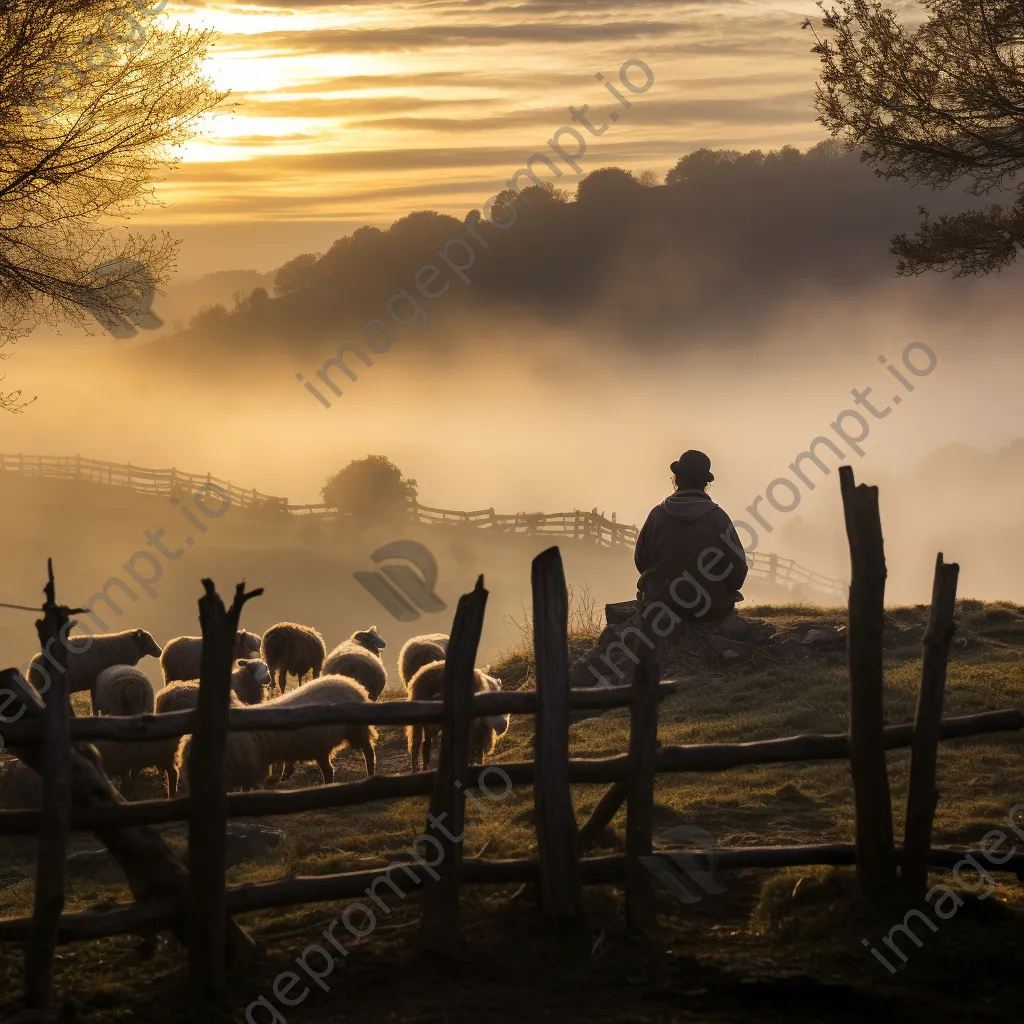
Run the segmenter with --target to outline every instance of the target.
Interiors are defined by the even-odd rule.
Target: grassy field
[[[259,941],[259,955],[221,1012],[204,1008],[202,1020],[245,1020],[245,1008],[264,995],[279,1010],[277,1019],[262,1005],[252,1010],[251,1021],[553,1021],[790,1020],[995,1021],[1017,1012],[1019,962],[1024,952],[1024,887],[1004,873],[988,899],[980,900],[955,885],[946,871],[934,876],[956,890],[965,904],[933,933],[921,925],[922,948],[900,941],[910,960],[892,976],[860,942],[876,945],[902,915],[873,919],[857,901],[852,869],[724,872],[727,892],[684,907],[662,892],[659,923],[652,934],[639,940],[623,932],[621,893],[610,887],[588,889],[588,925],[581,933],[550,935],[536,920],[530,888],[464,888],[464,963],[456,973],[416,953],[417,899],[384,895],[391,909],[363,941],[338,930],[350,954],[299,1005],[288,1009],[273,997],[273,983],[343,910],[344,904],[321,904],[249,914],[240,919]],[[794,643],[772,646],[761,659],[725,671],[707,665],[684,634],[670,638],[664,674],[681,680],[680,691],[662,707],[659,735],[662,744],[752,740],[808,732],[842,732],[846,725],[847,683],[843,648]],[[723,847],[852,841],[852,788],[846,762],[740,768],[720,773],[662,776],[656,788],[656,834],[680,823],[702,827]],[[278,843],[231,866],[231,882],[372,868],[394,860],[424,828],[425,799],[406,800],[260,822],[280,833]],[[180,1021],[198,1012],[184,1001],[184,956],[172,939],[162,939],[152,960],[140,961],[132,938],[124,937],[63,947],[56,978],[68,1021]],[[1003,734],[942,744],[935,844],[976,843],[1024,799],[1021,735]],[[1024,706],[1024,607],[962,600],[946,695],[946,715]],[[497,858],[528,855],[535,849],[532,792],[526,787],[484,804],[487,814],[471,813],[464,854]],[[887,721],[912,719],[926,608],[891,609],[887,629]],[[19,916],[32,910],[33,840],[0,842],[0,913]],[[626,750],[629,719],[624,708],[572,726],[572,755],[597,758]],[[842,625],[843,610],[762,607],[746,612],[774,622],[781,638],[802,638],[810,626]],[[114,874],[75,872],[70,887],[69,911],[129,899]],[[492,760],[529,760],[532,719],[515,720]],[[909,757],[903,750],[888,755],[896,831],[901,836]],[[21,949],[0,953],[1,1010],[20,989]],[[530,654],[511,651],[494,670],[510,685],[532,686]],[[379,748],[383,772],[404,771],[405,755],[399,731],[382,730]],[[581,823],[602,795],[600,787],[579,786],[573,794]],[[592,852],[622,849],[624,811],[620,813]],[[340,778],[357,780],[363,771],[360,755],[346,751],[336,758]],[[596,627],[593,615],[577,616],[575,647]],[[170,845],[185,854],[183,826],[165,829]],[[298,767],[295,785],[315,784],[316,768]],[[131,796],[157,796],[156,778],[145,780]],[[96,848],[91,837],[75,837],[75,850]]]

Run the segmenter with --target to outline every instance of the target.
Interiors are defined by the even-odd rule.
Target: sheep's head
[[[133,640],[141,658],[147,656],[160,657],[162,653],[161,648],[150,633],[142,629],[137,629],[133,631]]]
[[[236,639],[236,648],[239,652],[238,656],[244,658],[252,658],[259,654],[262,644],[262,639],[259,635],[243,630],[239,630]]]
[[[352,635],[352,639],[357,643],[373,653],[379,656],[379,652],[386,647],[386,643],[377,631],[375,626],[371,626],[368,630],[359,631]]]
[[[232,688],[244,704],[251,705],[261,703],[265,694],[265,688],[271,681],[269,670],[265,662],[258,659],[241,659],[236,662],[232,680]]]

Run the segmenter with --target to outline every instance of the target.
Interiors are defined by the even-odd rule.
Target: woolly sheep
[[[41,778],[37,772],[14,755],[6,751],[0,751],[0,808],[9,810],[30,809],[41,809],[43,784]],[[98,766],[101,760],[94,745],[86,743],[75,743],[75,749]]]
[[[249,789],[266,780],[272,764],[317,761],[325,785],[333,780],[332,755],[339,748],[350,746],[363,752],[368,777],[374,773],[377,731],[372,725],[324,724],[284,730],[235,731],[228,733],[225,751],[225,776],[227,789]],[[286,708],[321,705],[325,706],[345,702],[366,701],[370,699],[366,689],[353,679],[335,675],[318,677],[301,687],[266,701],[261,707]],[[179,774],[187,762],[189,744],[187,740],[179,748],[176,761]]]
[[[0,755],[0,807],[7,810],[40,809],[42,802],[42,780],[36,771],[25,764],[15,756],[4,751]]]
[[[239,659],[234,666],[231,677],[231,689],[242,705],[254,705],[262,702],[265,695],[264,687],[270,683],[271,679],[267,665],[259,659]],[[156,710],[161,713],[173,710],[181,710],[195,708],[198,699],[199,679],[176,681],[165,686],[157,697]]]
[[[155,696],[153,686],[146,674],[134,666],[122,665],[115,665],[104,669],[97,675],[93,695],[94,713],[100,715],[130,716],[154,712]]]
[[[482,763],[484,756],[493,752],[498,737],[508,731],[509,715],[505,714],[476,718],[471,721],[469,736],[469,755],[471,763]],[[421,668],[410,682],[408,700],[442,700],[445,661],[436,661]],[[405,727],[413,771],[418,771],[419,755],[422,744],[424,770],[429,767],[431,740],[441,731],[437,725],[413,725]],[[475,694],[501,689],[501,679],[487,675],[484,671],[474,669],[473,690]]]
[[[90,637],[68,637],[69,648],[67,658],[70,692],[94,689],[96,678],[103,669],[116,665],[134,666],[146,656],[160,657],[161,649],[150,633],[142,629],[133,629],[115,633],[94,635]],[[54,665],[40,652],[31,659],[28,674],[29,680],[42,695],[50,686],[50,673],[56,670]]]
[[[306,673],[311,672],[314,677],[320,675],[326,655],[326,648],[321,634],[311,627],[289,622],[282,622],[271,627],[264,634],[262,644],[262,656],[269,669],[273,681],[277,682],[280,694],[286,691],[288,673],[295,675],[300,683]]]
[[[178,773],[175,761],[181,737],[169,737],[164,739],[128,743],[106,741],[97,743],[107,775],[133,778],[146,767],[154,767],[158,773],[166,773],[168,796],[174,796],[177,790]],[[264,663],[257,659],[239,660],[232,674],[232,690],[230,701],[231,707],[242,707],[249,703],[259,703],[263,695],[263,687],[269,680],[269,674]],[[157,714],[194,709],[198,704],[199,681],[177,681],[162,688],[155,698],[155,710]]]
[[[174,736],[156,740],[133,742],[97,741],[96,745],[102,758],[104,769],[108,776],[133,777],[147,767],[153,767],[160,773],[166,773],[168,797],[177,794],[178,778],[177,752],[182,742],[182,737]],[[195,709],[198,701],[199,684],[195,682],[176,682],[163,688],[156,696],[155,709],[157,714]],[[240,708],[245,706],[233,691],[230,696],[230,706]]]
[[[399,675],[403,688],[407,690],[411,680],[422,667],[436,661],[445,661],[450,637],[442,632],[411,637],[403,646],[400,652],[398,661]]]
[[[387,673],[379,653],[387,645],[373,625],[369,630],[359,631],[333,649],[327,657],[322,668],[323,676],[340,675],[352,678],[366,688],[371,700],[377,700],[387,684]]]
[[[202,649],[202,637],[177,637],[165,645],[160,661],[165,683],[182,680],[193,680],[199,678]],[[236,636],[233,658],[238,659],[258,657],[262,641],[258,635],[240,629]]]

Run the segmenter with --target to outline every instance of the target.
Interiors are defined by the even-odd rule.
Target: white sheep
[[[497,739],[507,731],[509,723],[509,714],[503,714],[471,719],[469,734],[469,763],[483,763],[484,756],[493,752]],[[410,681],[408,700],[442,700],[445,662],[437,661],[422,667]],[[418,771],[421,743],[423,755],[423,769],[429,768],[431,741],[441,731],[438,725],[411,725],[406,727],[406,737],[414,771]],[[474,694],[501,690],[501,680],[475,668],[473,679]]]
[[[155,740],[132,742],[99,741],[97,745],[108,775],[132,778],[146,768],[151,767],[166,775],[167,794],[172,797],[177,793],[178,775],[176,756],[183,738],[175,736]],[[264,663],[256,659],[238,661],[232,675],[232,691],[229,699],[231,707],[245,707],[249,702],[246,698],[259,694],[253,703],[258,703],[264,694],[263,686],[270,678]],[[176,681],[162,688],[155,697],[155,713],[160,714],[195,709],[198,703],[199,681]]]
[[[161,657],[161,649],[150,633],[140,628],[114,633],[68,638],[67,666],[69,679],[69,693],[94,689],[96,678],[103,669],[116,665],[134,666],[146,656]],[[31,658],[27,678],[42,695],[49,689],[51,674],[58,671],[50,660],[40,653]]]
[[[377,700],[387,684],[387,674],[379,652],[386,647],[386,643],[373,625],[368,630],[358,631],[331,651],[324,662],[322,669],[323,676],[340,675],[352,678],[365,687],[371,700]]]
[[[202,652],[202,637],[185,636],[173,639],[166,644],[160,659],[165,683],[182,680],[191,680],[199,678]],[[260,636],[243,630],[238,630],[232,658],[237,659],[258,657],[262,641]]]
[[[288,673],[295,675],[300,682],[308,672],[317,677],[321,673],[326,655],[326,648],[321,634],[314,628],[290,622],[283,622],[274,625],[263,634],[262,656],[279,688],[280,693],[285,693]]]
[[[363,752],[368,777],[374,773],[377,730],[371,725],[349,724],[322,724],[290,729],[235,731],[228,733],[225,751],[225,777],[228,790],[251,789],[267,779],[269,770],[273,764],[317,761],[325,785],[333,780],[332,755],[339,748],[350,746]],[[370,701],[366,689],[353,679],[334,675],[319,677],[301,687],[263,702],[263,708],[287,708],[313,706],[328,706],[340,703]],[[189,745],[187,740],[179,747],[176,762],[179,773],[187,764]]]
[[[101,715],[128,716],[153,713],[155,702],[155,693],[151,682],[144,672],[133,666],[125,665],[115,665],[104,669],[97,675],[93,693],[94,714]]]
[[[419,669],[435,661],[445,661],[450,637],[442,632],[411,637],[403,646],[400,652],[398,661],[399,677],[403,687],[406,691],[412,679]]]

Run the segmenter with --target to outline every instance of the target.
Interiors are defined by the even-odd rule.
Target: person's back
[[[741,596],[738,592],[747,574],[746,560],[730,517],[706,492],[706,485],[713,480],[708,457],[701,452],[687,451],[671,467],[678,490],[652,510],[639,535],[636,546],[635,563],[641,574],[638,583],[638,600],[642,609],[661,601],[683,617],[715,622],[729,614]]]

